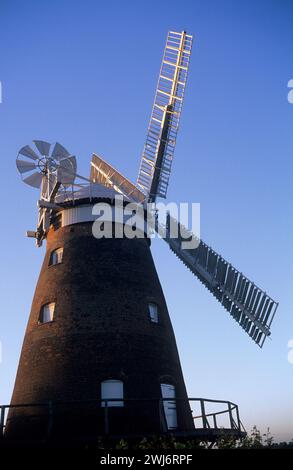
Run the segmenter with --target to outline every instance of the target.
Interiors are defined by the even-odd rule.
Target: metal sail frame
[[[183,100],[192,45],[192,36],[188,35],[183,30],[181,33],[169,32],[167,38],[165,49],[146,141],[141,161],[137,183],[150,202],[154,202],[157,196],[165,198],[167,192]],[[170,238],[170,216],[168,216],[165,227],[156,226],[156,231],[167,229],[167,236],[162,237],[169,245],[171,249],[199,280],[204,284],[223,306],[258,345],[262,347],[266,338],[270,333],[270,326],[274,317],[278,304],[201,240],[198,240],[198,247],[192,250],[183,249],[181,243],[187,240],[180,235],[182,228],[185,238],[187,230],[173,218],[172,222],[179,225],[178,238]]]
[[[168,214],[166,224],[166,236],[164,239],[175,254],[205,286],[211,292],[234,319],[254,341],[258,346],[262,347],[266,338],[271,335],[270,327],[279,304],[275,301],[223,258],[201,240],[197,239],[198,245],[196,249],[183,249],[181,243],[187,240],[186,235],[190,234],[190,238],[195,236],[190,232],[175,219]],[[170,235],[170,227],[172,223],[178,224],[177,237],[173,239]]]
[[[119,172],[111,165],[104,160],[99,156],[93,153],[91,164],[90,176],[90,180],[95,183],[96,182],[105,186],[113,187],[116,191],[120,193],[124,196],[131,201],[143,203],[145,202],[145,195],[129,180],[125,177]]]
[[[187,34],[185,31],[179,32],[170,31],[167,36],[165,48],[158,81],[156,93],[151,115],[147,136],[141,160],[137,184],[144,194],[146,194],[151,202],[155,201],[156,197],[166,197],[179,124],[181,114],[191,52],[192,46],[192,36]]]

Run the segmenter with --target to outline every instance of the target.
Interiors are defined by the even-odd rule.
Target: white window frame
[[[50,255],[50,266],[51,266],[62,263],[63,257],[63,246],[52,251]]]
[[[107,406],[110,407],[123,407],[124,405],[124,400],[123,402],[124,394],[124,386],[123,381],[114,379],[110,379],[108,380],[104,380],[101,384],[101,400],[102,398],[101,406],[104,407],[106,406],[106,402],[102,400],[119,399],[121,399],[121,401],[107,401]]]
[[[54,320],[55,304],[54,302],[50,302],[43,305],[42,306],[40,311],[39,322],[41,324],[52,322]]]
[[[159,321],[159,309],[157,304],[153,302],[149,302],[148,305],[149,316],[151,321],[151,322],[156,323],[160,322]]]

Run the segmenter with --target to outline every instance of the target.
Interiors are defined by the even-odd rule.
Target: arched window
[[[148,304],[149,315],[151,322],[158,323],[159,319],[159,316],[158,305],[152,302]]]
[[[163,399],[163,405],[165,416],[167,427],[169,429],[176,429],[177,427],[177,418],[176,403],[175,398],[176,398],[174,385],[163,383],[161,385],[161,394]]]
[[[124,397],[123,382],[119,380],[112,379],[110,380],[106,380],[101,383],[101,399],[104,400],[115,399],[119,399],[119,401],[107,401],[107,406],[110,407],[123,407],[124,405],[123,399]],[[101,406],[104,407],[106,406],[106,402],[102,400]]]
[[[56,249],[51,252],[49,265],[54,265],[58,264],[62,262],[63,254],[63,248],[61,247]]]
[[[53,321],[54,316],[55,304],[53,301],[42,306],[40,312],[39,319],[39,323],[47,323]]]

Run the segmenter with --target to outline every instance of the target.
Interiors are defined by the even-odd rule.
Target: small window
[[[39,321],[41,323],[47,323],[53,321],[54,316],[55,304],[56,303],[50,302],[52,303],[48,303],[42,306],[40,314]]]
[[[155,323],[158,323],[158,308],[157,304],[151,303],[150,302],[148,306],[149,308],[149,312],[150,320]]]
[[[58,264],[62,262],[63,254],[63,248],[58,248],[51,252],[49,265],[54,265]]]
[[[102,400],[105,399],[109,400],[110,399],[123,399],[124,392],[123,391],[123,382],[119,380],[113,380],[115,379],[111,380],[107,380],[102,382],[101,385],[101,396]],[[125,403],[121,400],[122,401],[108,401],[107,404],[108,407],[123,407]],[[102,401],[101,406],[104,407],[106,406],[106,403]]]

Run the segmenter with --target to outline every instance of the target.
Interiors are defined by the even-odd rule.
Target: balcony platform
[[[174,427],[170,427],[170,422],[174,424],[174,419],[170,421],[167,413],[173,413],[173,418],[180,406],[186,406],[186,400],[178,399],[155,399],[151,400],[131,399],[114,399],[105,400],[65,402],[33,403],[14,405],[0,405],[0,448],[49,448],[53,447],[64,448],[88,446],[94,448],[100,441],[109,446],[123,439],[131,444],[139,443],[143,438],[149,439],[164,438],[181,442],[192,441],[214,443],[221,438],[228,437],[236,439],[243,439],[246,435],[245,429],[240,419],[237,405],[228,401],[197,398],[187,398],[194,424],[177,423]],[[135,426],[131,426],[131,417],[144,412],[146,420],[142,419],[140,429],[137,429],[137,420]],[[16,419],[20,432],[12,435],[8,432],[10,423],[15,427]],[[153,429],[148,421],[148,413],[149,409],[153,413],[152,417],[155,424]],[[10,412],[14,409],[18,409],[15,418]],[[8,423],[7,417],[9,410],[12,417]],[[35,433],[30,434],[33,428]]]

